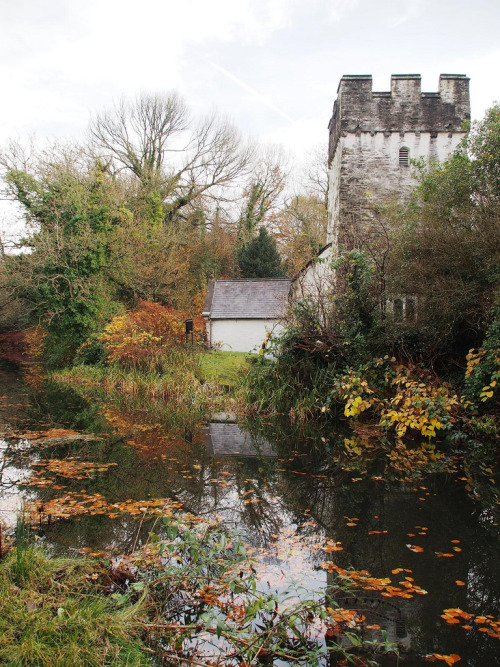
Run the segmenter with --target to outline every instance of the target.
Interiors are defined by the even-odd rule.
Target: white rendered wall
[[[328,247],[305,268],[293,284],[293,294],[294,300],[307,299],[312,299],[319,300],[333,288],[334,274],[331,269],[332,251],[332,247]]]
[[[212,346],[220,346],[221,350],[248,352],[258,352],[266,338],[268,332],[278,334],[283,330],[283,326],[276,320],[246,319],[222,319],[207,322],[207,335]]]

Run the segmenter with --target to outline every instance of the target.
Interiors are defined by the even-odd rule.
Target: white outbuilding
[[[202,313],[206,323],[208,341],[210,346],[226,350],[246,352],[258,352],[269,333],[278,334],[283,328],[281,321],[286,311],[292,282],[290,279],[280,279],[262,278],[258,279],[218,280],[209,283]]]

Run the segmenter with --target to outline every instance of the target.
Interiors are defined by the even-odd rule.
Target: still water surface
[[[168,498],[181,504],[184,511],[220,520],[241,533],[264,562],[259,571],[263,587],[283,588],[293,580],[311,590],[327,590],[331,576],[320,564],[332,560],[341,568],[369,571],[373,577],[391,577],[395,585],[406,575],[429,594],[403,598],[367,598],[358,602],[370,623],[378,624],[412,651],[406,664],[424,665],[423,655],[436,652],[461,655],[460,665],[488,667],[500,664],[500,640],[478,630],[486,624],[471,622],[472,630],[463,630],[462,623],[450,625],[441,617],[445,609],[458,608],[473,615],[498,618],[500,596],[498,530],[492,507],[467,492],[462,472],[440,474],[417,481],[398,481],[386,463],[345,454],[345,441],[353,437],[322,425],[300,430],[284,423],[205,423],[191,416],[187,405],[180,414],[160,402],[135,403],[123,397],[86,396],[62,385],[24,381],[17,369],[4,365],[0,373],[0,518],[11,526],[23,499],[41,509],[51,500],[73,494],[99,499],[118,508],[104,513],[77,515],[64,519],[42,517],[40,534],[51,553],[97,552],[128,553],[147,541],[153,523],[142,520],[141,501],[131,506],[137,514],[119,512],[125,502]],[[51,428],[84,434],[85,438],[53,431],[57,437],[46,436]],[[324,544],[341,546],[342,550],[328,552]],[[396,576],[390,572],[400,568],[409,572]]]

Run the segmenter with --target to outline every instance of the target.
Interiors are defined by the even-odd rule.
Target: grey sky
[[[424,90],[437,91],[439,72],[465,73],[471,77],[473,117],[480,118],[495,99],[499,99],[500,44],[498,38],[500,2],[493,0],[245,0],[47,0],[0,0],[0,74],[3,102],[0,113],[0,142],[35,132],[38,136],[79,137],[84,133],[90,114],[107,107],[123,95],[177,89],[198,112],[220,109],[252,138],[281,143],[300,154],[328,139],[326,129],[340,76],[346,73],[372,73],[377,90],[389,90],[390,73],[422,73]]]

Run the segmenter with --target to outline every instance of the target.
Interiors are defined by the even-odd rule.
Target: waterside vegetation
[[[241,540],[213,521],[209,522],[188,515],[172,517],[172,509],[167,508],[148,544],[130,555],[107,560],[102,558],[50,558],[23,538],[0,563],[1,617],[0,659],[7,664],[68,665],[153,665],[176,664],[236,666],[258,664],[273,664],[274,660],[311,667],[322,665],[327,656],[334,655],[341,664],[359,661],[366,665],[378,665],[377,656],[398,651],[377,627],[367,626],[365,617],[339,605],[338,597],[342,590],[347,598],[351,587],[372,590],[382,589],[388,583],[370,577],[368,573],[337,573],[336,600],[312,592],[311,597],[293,587],[278,594],[262,592],[258,585],[257,562],[249,557]]]

